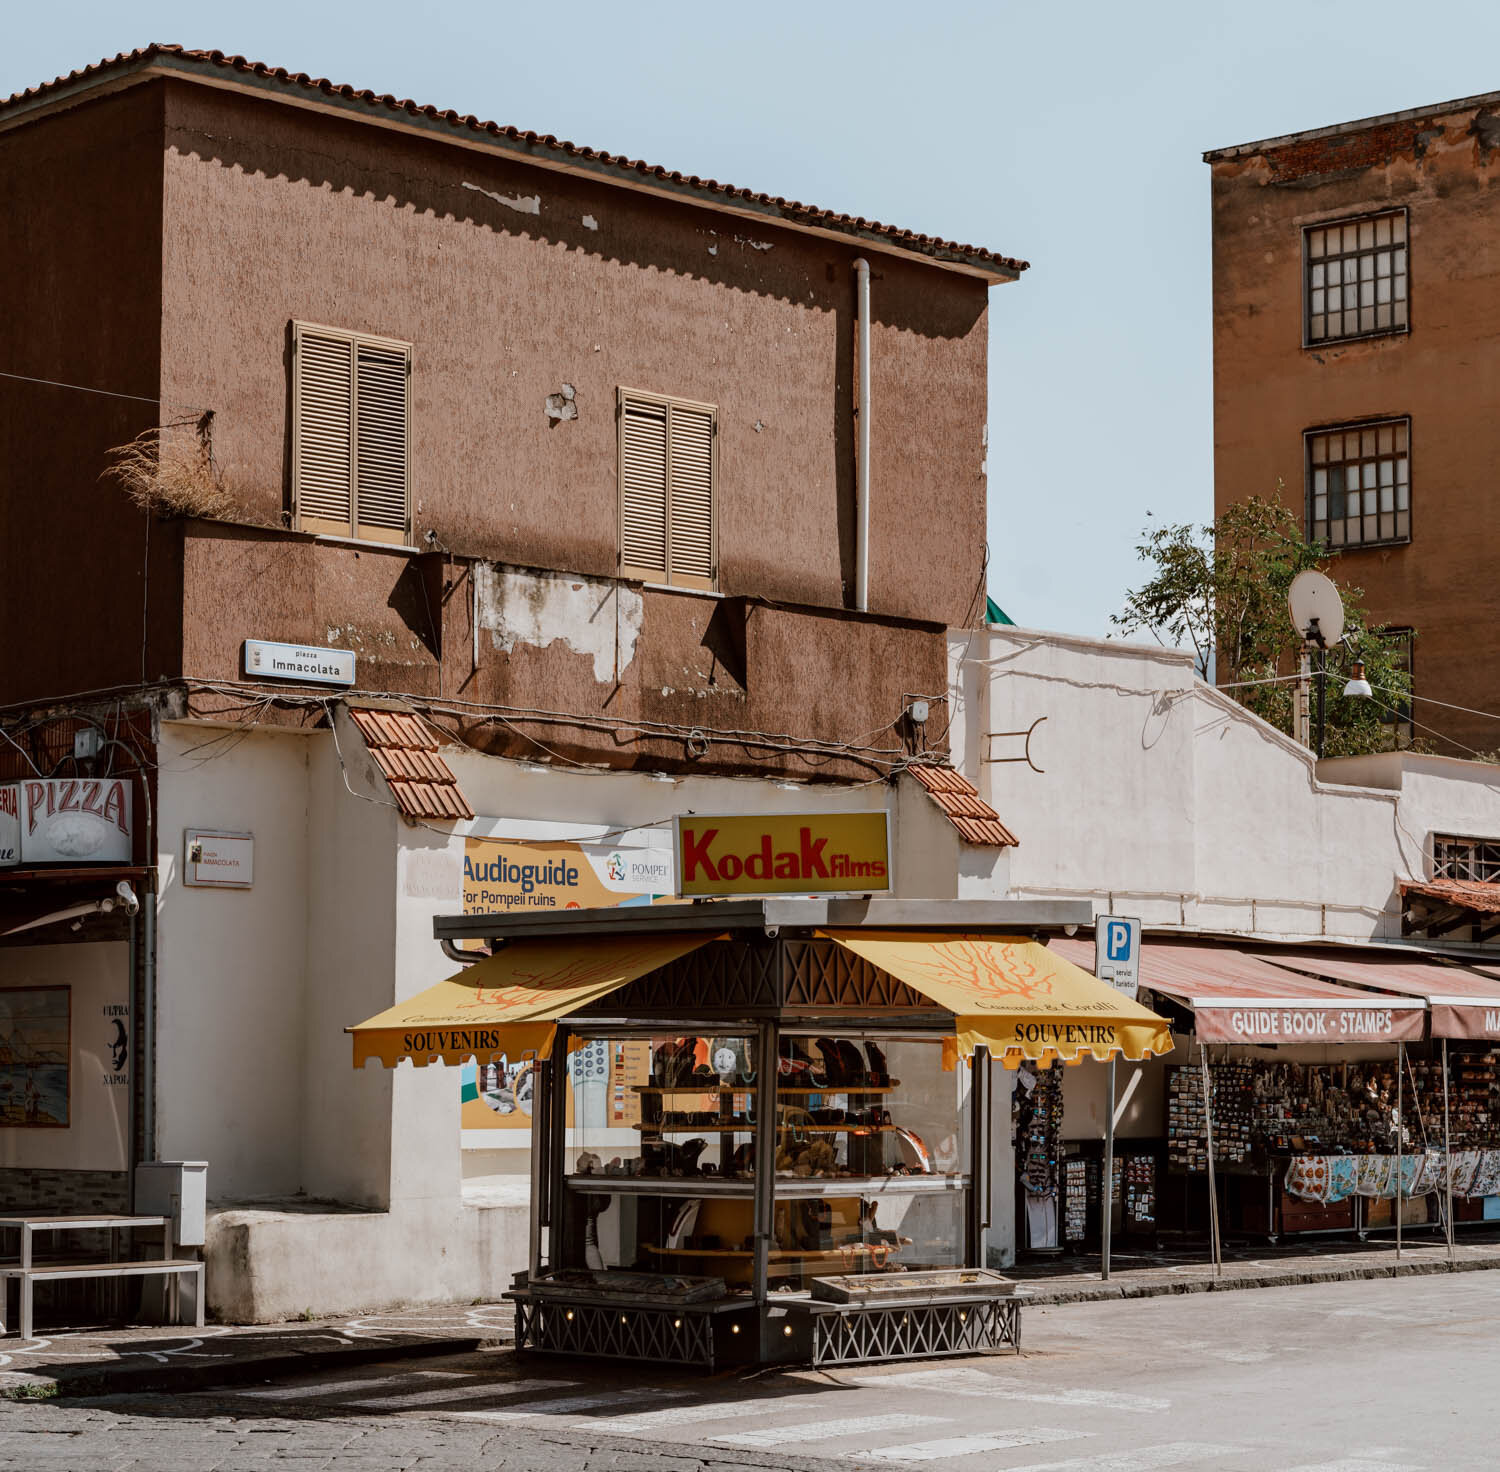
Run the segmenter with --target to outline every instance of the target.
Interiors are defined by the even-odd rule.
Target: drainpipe
[[[155,1083],[156,1061],[156,898],[154,873],[143,887],[141,915],[143,962],[141,1049],[142,1114],[141,1129],[143,1158],[148,1161],[157,1160]]]
[[[868,610],[869,505],[870,485],[870,265],[863,257],[854,261],[857,292],[858,340],[858,386],[856,460],[856,607],[861,613]]]

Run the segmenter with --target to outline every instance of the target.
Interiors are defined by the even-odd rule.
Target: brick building
[[[977,799],[935,796],[900,770],[946,752],[947,631],[983,621],[987,291],[1025,268],[1008,257],[225,56],[156,45],[0,102],[0,513],[8,532],[0,562],[0,780],[25,808],[0,881],[0,995],[71,987],[74,1082],[98,1066],[98,1027],[128,1014],[129,1055],[46,1136],[0,1113],[0,1200],[11,1206],[125,1205],[134,1161],[163,1157],[210,1162],[210,1300],[237,1317],[495,1291],[524,1256],[508,1187],[523,1138],[473,1144],[452,1077],[349,1070],[345,1027],[451,970],[430,938],[432,914],[460,908],[472,845],[575,849],[597,868],[597,903],[640,902],[665,887],[662,827],[676,811],[888,810],[900,893],[942,895],[990,882],[1010,838]],[[27,856],[27,812],[48,821],[104,779],[128,785],[129,831],[93,850],[83,814],[44,857]],[[105,473],[134,442],[137,476]],[[223,842],[229,885],[205,870]],[[483,1208],[462,1186],[499,1182]]]
[[[1364,590],[1371,615],[1388,629],[1408,631],[1415,693],[1430,700],[1500,713],[1500,640],[1494,626],[1493,532],[1488,531],[1488,486],[1500,450],[1500,227],[1500,92],[1211,151],[1214,319],[1215,496],[1217,509],[1252,495],[1281,495],[1336,556],[1335,575]],[[1498,722],[1417,700],[1413,711],[1392,711],[1393,740],[1425,739],[1450,756],[1500,748]]]

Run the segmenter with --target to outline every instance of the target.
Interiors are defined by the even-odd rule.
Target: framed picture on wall
[[[0,988],[0,1128],[66,1128],[70,1125],[71,988],[67,986]]]

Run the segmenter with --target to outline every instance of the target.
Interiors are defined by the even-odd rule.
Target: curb
[[[1142,1283],[1101,1283],[1054,1289],[1027,1287],[1026,1280],[1019,1280],[1026,1289],[1026,1305],[1042,1306],[1159,1297],[1364,1280],[1389,1279],[1500,1269],[1500,1256],[1473,1260],[1422,1259],[1377,1265],[1350,1265],[1285,1273],[1149,1281]]]
[[[0,1386],[0,1402],[18,1402],[121,1394],[184,1393],[347,1365],[353,1366],[396,1359],[469,1353],[510,1342],[495,1336],[473,1335],[361,1344],[348,1348],[262,1354],[216,1365],[159,1366],[123,1369],[109,1362],[64,1373],[58,1376],[37,1375]]]

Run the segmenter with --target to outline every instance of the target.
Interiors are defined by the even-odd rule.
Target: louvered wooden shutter
[[[712,410],[673,404],[669,412],[669,457],[670,499],[668,527],[670,567],[670,582],[711,582],[714,574],[713,537],[713,456],[714,416]]]
[[[294,342],[294,464],[293,479],[295,503],[299,521],[311,521],[318,530],[324,522],[349,530],[352,521],[353,341],[298,328]]]
[[[408,523],[407,452],[408,355],[405,350],[361,343],[357,344],[356,506],[359,535],[380,537],[394,533],[405,542]]]
[[[622,570],[641,576],[665,579],[667,571],[666,545],[668,432],[667,405],[646,400],[622,397],[620,441],[620,541]]]
[[[301,323],[294,323],[293,492],[298,523],[304,530],[405,543],[409,533],[409,345]]]

